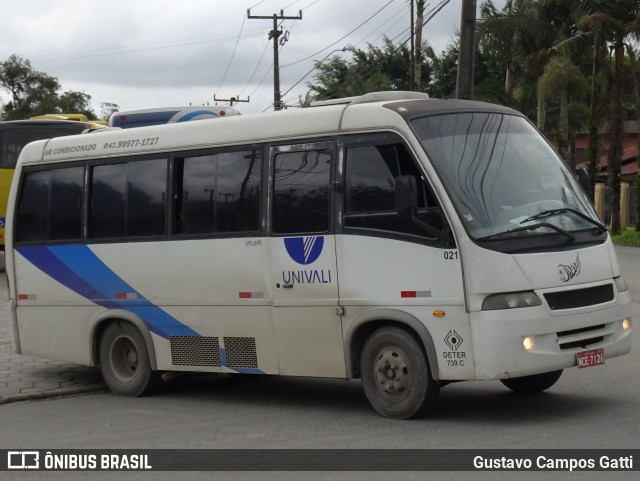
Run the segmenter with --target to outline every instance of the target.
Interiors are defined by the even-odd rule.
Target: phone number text
[[[159,137],[153,137],[151,138],[146,138],[127,140],[120,141],[114,142],[110,142],[104,143],[103,148],[106,149],[122,149],[138,147],[143,147],[156,145],[159,141]]]

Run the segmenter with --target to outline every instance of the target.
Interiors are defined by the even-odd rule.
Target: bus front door
[[[271,233],[270,240],[272,313],[278,351],[280,373],[286,375],[346,377],[342,335],[341,314],[338,308],[338,278],[336,270],[335,239],[332,233],[332,192],[330,188],[332,175],[332,164],[335,158],[335,144],[322,143],[275,147],[271,151],[272,195],[270,223]]]

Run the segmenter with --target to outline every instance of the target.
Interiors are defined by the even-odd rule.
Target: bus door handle
[[[281,284],[280,283],[276,284],[276,287],[279,288],[292,289],[294,285],[292,284]]]

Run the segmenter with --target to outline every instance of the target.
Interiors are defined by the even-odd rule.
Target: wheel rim
[[[374,376],[378,390],[390,397],[396,398],[406,396],[409,391],[413,381],[412,374],[404,352],[396,347],[388,347],[383,349],[378,353],[373,368]]]
[[[137,349],[132,340],[127,337],[119,337],[114,342],[112,346],[112,360],[113,372],[120,381],[127,382],[134,378],[138,369],[139,357]]]

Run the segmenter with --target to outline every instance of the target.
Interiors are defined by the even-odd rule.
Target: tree
[[[104,102],[100,104],[101,109],[100,118],[101,120],[108,121],[113,113],[117,112],[121,109],[118,104],[108,102]]]
[[[90,106],[91,96],[83,92],[71,91],[59,93],[61,87],[57,79],[45,73],[34,70],[29,60],[14,54],[0,64],[0,88],[9,92],[11,98],[4,106],[1,117],[7,120],[14,120],[25,119],[33,116],[54,113],[81,113],[90,118],[96,117]]]
[[[83,114],[90,119],[95,119],[96,116],[90,105],[91,96],[83,92],[73,91],[67,91],[58,97],[58,103],[56,109],[59,113],[78,113]]]
[[[458,41],[451,41],[439,57],[432,52],[430,56],[432,72],[432,78],[430,83],[426,90],[432,98],[455,98],[457,74],[458,50]]]
[[[612,203],[612,231],[617,234],[620,230],[620,170],[626,113],[626,96],[624,85],[629,70],[625,68],[624,41],[633,36],[638,37],[640,33],[640,0],[508,0],[502,12],[496,9],[491,0],[486,0],[482,6],[483,17],[480,33],[488,38],[487,44],[502,45],[506,64],[506,91],[513,94],[513,106],[531,117],[531,105],[524,93],[529,92],[532,79],[539,83],[539,78],[545,75],[545,68],[553,57],[567,57],[591,79],[589,124],[590,144],[588,154],[591,178],[595,180],[598,154],[597,137],[598,126],[604,124],[603,116],[610,128],[609,169],[609,182],[613,190]],[[545,99],[542,95],[537,98],[539,120],[548,118],[549,112],[545,104]],[[563,119],[558,125],[565,125],[566,111],[562,106],[562,97],[560,109]],[[563,135],[559,135],[559,143],[562,151]],[[605,54],[609,48],[612,54],[610,59]],[[547,71],[547,81],[552,75]]]
[[[379,47],[368,44],[367,50],[359,49],[349,49],[353,57],[351,61],[335,56],[324,62],[316,62],[315,66],[317,70],[314,83],[308,84],[315,100],[321,100],[361,95],[369,92],[389,90],[409,90],[410,58],[411,54],[406,45],[395,45],[386,37],[383,46]],[[421,68],[422,82],[426,85],[430,78],[430,66],[424,59]]]
[[[570,92],[577,93],[586,89],[586,80],[576,65],[572,63],[570,59],[566,57],[553,57],[546,66],[543,74],[538,81],[538,93],[539,97],[542,101],[538,113],[538,128],[544,129],[545,116],[544,99],[550,97],[557,97],[560,102],[560,112],[558,130],[558,150],[562,158],[568,163],[569,129],[569,102]]]
[[[634,88],[636,107],[639,112],[640,110],[640,53],[633,48],[627,46],[629,57],[630,58],[633,71],[633,75],[635,90]],[[635,231],[640,232],[640,133],[636,140],[636,151],[638,154],[636,160],[638,167],[638,171],[636,175],[636,184],[637,188],[636,203],[636,220]]]
[[[508,105],[521,111],[531,118],[535,117],[538,104],[537,99],[537,82],[550,55],[549,50],[554,44],[555,35],[552,22],[542,16],[539,1],[521,0],[508,0],[502,10],[497,9],[492,0],[487,0],[481,4],[481,18],[478,24],[478,41],[484,52],[498,52],[501,57],[505,96]]]
[[[53,111],[57,100],[57,92],[60,87],[57,79],[44,73],[33,70],[29,61],[14,54],[5,61],[0,63],[0,86],[10,93],[11,100],[4,105],[3,117],[7,120],[23,119],[35,115],[45,114]]]
[[[621,233],[620,212],[620,177],[625,127],[624,87],[625,77],[625,40],[630,36],[640,37],[640,0],[618,0],[614,2],[602,0],[577,0],[573,2],[583,15],[578,23],[583,28],[593,33],[595,38],[609,45],[614,57],[609,63],[606,73],[607,88],[602,91],[610,92],[609,103],[609,113],[610,145],[608,155],[608,164],[609,184],[613,190],[611,210],[611,229],[613,234]],[[595,45],[596,50],[603,47]]]
[[[416,17],[414,29],[415,29],[415,41],[414,64],[414,87],[416,91],[422,91],[422,63],[423,59],[422,50],[423,47],[422,42],[422,33],[424,20],[425,0],[416,0]]]

